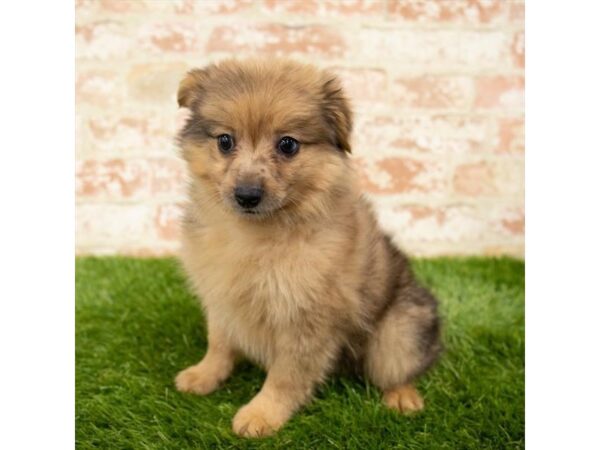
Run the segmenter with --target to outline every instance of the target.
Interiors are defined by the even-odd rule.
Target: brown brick
[[[231,53],[252,52],[267,54],[273,56],[288,56],[296,54],[307,54],[324,57],[340,57],[346,54],[346,44],[342,37],[331,28],[317,25],[301,26],[287,26],[276,24],[260,24],[258,25],[220,26],[215,28],[210,35],[206,48],[207,52],[227,52]]]

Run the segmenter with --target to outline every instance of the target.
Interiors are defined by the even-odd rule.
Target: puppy
[[[383,401],[391,408],[406,413],[423,409],[423,400],[411,382],[433,364],[441,350],[437,300],[415,280],[406,258],[380,229],[368,204],[361,195],[350,157],[351,110],[337,78],[312,66],[288,61],[228,61],[189,72],[179,86],[178,103],[192,112],[178,138],[191,177],[189,196],[183,222],[182,263],[205,311],[208,331],[208,350],[201,361],[177,374],[176,387],[181,391],[204,395],[211,393],[231,374],[237,357],[245,357],[265,368],[268,374],[260,392],[233,417],[233,431],[241,436],[256,437],[269,435],[284,425],[298,408],[308,402],[316,386],[340,366],[357,368],[383,392]]]

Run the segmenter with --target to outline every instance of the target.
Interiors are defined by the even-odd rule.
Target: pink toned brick
[[[175,155],[176,150],[174,140],[176,129],[176,117],[174,109],[172,116],[165,116],[147,113],[146,114],[138,113],[119,116],[110,114],[94,115],[89,116],[85,124],[89,132],[89,140],[90,146],[89,151],[98,154],[128,154],[143,153],[147,155],[153,152],[169,153]]]
[[[386,98],[387,80],[387,75],[385,71],[379,69],[334,67],[329,70],[338,76],[348,96],[354,103],[376,101],[380,101]]]
[[[387,10],[391,19],[420,23],[463,24],[484,24],[497,23],[505,20],[509,6],[510,0],[441,0],[437,1],[425,0],[387,0]]]
[[[171,204],[166,205],[161,205],[157,207],[154,217],[154,224],[156,233],[159,238],[168,241],[175,241],[179,239],[180,231],[181,205]]]
[[[523,25],[525,20],[525,2],[518,0],[514,0],[509,2],[509,20],[514,23],[518,24]]]
[[[101,20],[80,24],[76,24],[75,32],[76,40],[76,57],[81,59],[102,61],[103,62],[110,60],[120,60],[129,57],[136,46],[133,37],[133,31],[124,23],[118,20]]]
[[[207,15],[215,15],[238,14],[245,13],[253,8],[253,0],[77,0],[76,5],[77,12],[87,12],[109,14],[117,15],[122,14],[166,14],[195,15],[199,17],[203,17]]]
[[[497,70],[512,67],[511,43],[513,38],[513,33],[501,30],[441,29],[424,29],[420,28],[408,29],[364,27],[357,32],[349,32],[348,40],[353,40],[352,51],[353,57],[370,61],[386,61],[389,65],[392,61],[401,67],[414,70],[416,66],[426,73],[433,70],[440,71],[458,71],[470,68],[478,70]]]
[[[76,169],[76,194],[78,198],[85,197],[95,198],[100,197],[114,199],[126,199],[147,196],[149,188],[149,176],[147,162],[142,160],[133,160],[113,159],[104,161],[90,160],[78,161]]]
[[[436,248],[435,244],[441,244],[441,248],[452,249],[452,253],[465,254],[479,253],[492,254],[501,254],[500,248],[512,248],[511,254],[520,254],[515,249],[521,245],[524,237],[524,211],[522,207],[517,207],[498,205],[481,205],[454,203],[438,206],[411,204],[397,204],[376,200],[378,215],[383,227],[397,236],[399,242],[403,247],[416,250],[421,254],[431,255],[431,248]],[[496,253],[492,250],[496,246]]]
[[[489,134],[491,129],[490,119],[483,117],[472,117],[468,115],[415,115],[406,117],[368,116],[357,116],[354,139],[355,154],[363,158],[368,158],[384,154],[393,155],[399,152],[418,154],[432,154],[453,157],[457,155],[482,153],[490,150]]]
[[[518,68],[525,68],[525,34],[523,30],[519,30],[521,31],[516,32],[513,39],[511,47],[512,55],[514,64]]]
[[[483,162],[464,164],[457,167],[453,179],[453,185],[456,193],[471,196],[491,195],[496,193],[497,189],[494,177],[494,172],[493,168],[489,163]]]
[[[357,160],[357,164],[361,178],[363,188],[369,192],[379,194],[414,193],[426,193],[439,192],[444,186],[444,170],[439,164],[433,161],[426,161],[409,158],[392,157],[370,162],[362,160]]]
[[[90,105],[101,107],[111,107],[120,106],[125,99],[123,85],[119,73],[113,70],[107,69],[91,69],[93,70],[79,69],[76,75],[76,80],[75,91],[77,106]]]
[[[470,205],[452,204],[447,206],[437,207],[417,205],[384,205],[380,207],[380,220],[385,228],[397,234],[403,243],[429,243],[438,242],[453,243],[471,241],[485,238],[488,231],[488,226],[485,215],[476,207]]]
[[[76,111],[75,116],[75,150],[76,160],[79,161],[79,158],[82,158],[84,154],[86,149],[88,148],[87,135],[84,123],[84,116],[80,113]]]
[[[173,53],[178,54],[196,52],[200,51],[199,30],[195,24],[182,21],[165,21],[145,24],[137,31],[137,41],[140,48],[147,51],[151,54]]]
[[[516,208],[506,212],[504,216],[500,220],[501,232],[513,236],[524,236],[525,230],[525,216],[523,208]]]
[[[172,0],[167,6],[177,13],[182,14],[192,14],[201,17],[207,15],[226,15],[245,14],[253,8],[253,0]]]
[[[494,161],[481,161],[470,163],[461,164],[456,167],[453,177],[453,187],[456,194],[463,195],[469,197],[487,197],[492,196],[510,198],[518,198],[522,200],[524,193],[524,165],[522,159],[518,158]]]
[[[183,198],[185,189],[186,177],[186,171],[183,163],[180,159],[174,158],[135,158],[99,160],[91,159],[77,161],[76,170],[76,194],[78,198],[99,199],[117,201],[135,199],[141,200],[161,198]]]
[[[525,84],[524,77],[520,76],[491,76],[479,78],[476,83],[476,89],[475,108],[493,109],[498,108],[503,109],[524,110],[524,94]]]
[[[524,200],[524,71],[525,61],[524,2],[519,0],[282,0],[75,0],[76,81],[76,133],[77,253],[147,256],[173,254],[179,245],[179,219],[188,176],[173,139],[189,111],[177,108],[176,91],[185,71],[225,57],[280,56],[307,60],[338,74],[355,110],[352,158],[383,227],[410,253],[430,256],[442,254],[523,254],[525,223]]]
[[[81,59],[102,61],[115,60],[121,61],[133,57],[139,58],[141,54],[148,56],[168,54],[185,54],[199,51],[201,42],[203,38],[202,29],[192,22],[184,20],[145,21],[140,24],[130,25],[122,14],[114,13],[114,18],[103,20],[87,21],[76,25],[76,56]]]
[[[173,0],[169,5],[169,7],[173,8],[173,11],[179,14],[186,14],[184,15],[194,14],[196,11],[196,6],[198,2],[195,0]],[[215,3],[213,2],[208,3],[212,6]]]
[[[403,108],[454,108],[463,109],[471,106],[473,99],[473,82],[472,78],[463,76],[423,76],[419,77],[402,77],[394,79],[391,84],[391,99],[394,105]]]
[[[179,158],[171,157],[173,158],[154,158],[149,161],[150,183],[149,187],[152,198],[161,197],[175,199],[184,197],[187,179],[187,174],[184,162]]]
[[[457,241],[467,239],[472,239],[477,236],[481,237],[485,232],[485,222],[476,209],[465,205],[453,205],[440,208],[408,207],[400,207],[395,211],[407,216],[407,228],[406,239],[410,239],[422,241],[426,241],[442,237],[449,241]]]
[[[308,54],[323,57],[340,57],[346,54],[347,47],[343,37],[330,27],[314,25],[294,27],[277,24],[268,24],[221,26],[214,28],[209,38],[206,48],[207,52],[224,52],[236,54],[243,52],[257,53],[281,56],[288,56],[300,54]]]
[[[521,156],[506,158],[502,158],[496,161],[494,165],[494,174],[496,182],[497,192],[498,197],[520,204],[524,201],[525,185],[525,169],[524,158]]]
[[[97,247],[108,246],[115,248],[125,245],[132,247],[143,247],[144,243],[156,237],[154,225],[154,209],[152,205],[142,203],[134,204],[112,204],[90,203],[88,204],[78,204],[76,208],[76,241],[79,247],[99,246]]]
[[[148,10],[151,5],[152,5],[152,1],[142,0],[93,0],[97,3],[100,10],[111,13],[123,13],[140,12]]]
[[[493,141],[495,151],[499,153],[515,153],[519,154],[525,151],[524,117],[509,117],[507,118],[500,118],[497,122],[497,131]]]
[[[153,105],[159,105],[169,109],[176,107],[176,95],[179,83],[186,73],[190,68],[187,64],[176,62],[174,63],[156,63],[134,64],[129,70],[126,76],[128,94],[133,99],[140,102]]]
[[[276,15],[281,14],[306,15],[311,17],[352,16],[362,16],[383,15],[385,10],[385,2],[382,0],[346,0],[342,1],[336,0],[265,0],[263,5],[262,10],[269,14]]]

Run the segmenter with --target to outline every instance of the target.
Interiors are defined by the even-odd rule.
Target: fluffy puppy
[[[415,281],[406,258],[379,229],[371,209],[361,195],[349,155],[352,120],[350,107],[337,78],[312,66],[288,61],[228,61],[188,73],[179,86],[178,103],[192,112],[178,139],[191,176],[188,201],[183,222],[182,262],[205,311],[208,331],[208,349],[201,362],[178,373],[175,386],[181,391],[205,395],[215,390],[231,373],[237,357],[246,357],[265,368],[268,374],[260,392],[236,413],[232,430],[240,436],[265,436],[280,428],[310,398],[316,386],[338,367],[356,367],[382,391],[385,404],[403,413],[422,409],[423,401],[411,382],[435,361],[441,349],[436,299]]]

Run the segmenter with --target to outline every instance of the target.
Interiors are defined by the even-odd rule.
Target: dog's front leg
[[[216,390],[223,381],[231,374],[235,361],[235,353],[228,343],[225,333],[208,318],[208,347],[207,352],[202,360],[197,364],[187,368],[178,374],[175,381],[177,389],[182,392],[194,393],[201,395],[206,395]]]
[[[258,437],[270,435],[286,423],[296,410],[310,400],[315,386],[325,378],[337,356],[337,345],[332,338],[327,343],[326,339],[311,339],[304,336],[297,339],[290,338],[286,339],[288,345],[278,345],[278,351],[274,361],[268,371],[268,375],[260,392],[247,404],[238,411],[233,420],[233,431],[240,436],[249,437]]]

